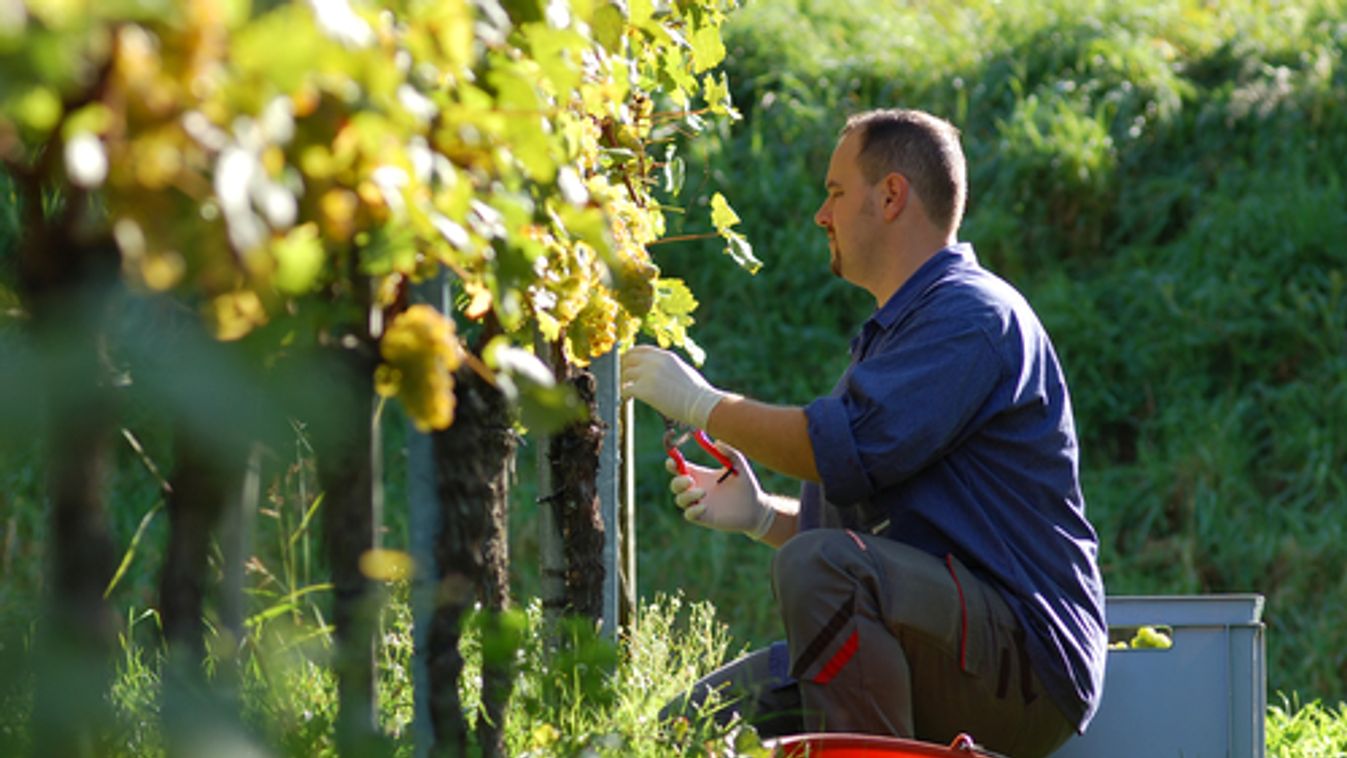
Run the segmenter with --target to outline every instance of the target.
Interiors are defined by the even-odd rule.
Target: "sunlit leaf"
[[[587,46],[587,41],[578,33],[569,29],[557,29],[545,24],[537,23],[524,28],[524,39],[541,69],[543,75],[547,77],[556,93],[563,94],[573,91],[581,81],[582,75],[580,54]]]
[[[663,170],[664,184],[664,191],[675,198],[681,193],[686,177],[686,165],[683,159],[676,155],[676,147],[673,143],[666,148]]]
[[[628,22],[637,28],[648,30],[656,28],[658,24],[653,20],[654,10],[653,0],[629,0],[628,5]]]
[[[657,296],[659,307],[662,312],[671,316],[677,316],[690,314],[700,305],[684,281],[676,278],[662,278],[656,281]]]
[[[659,278],[654,283],[654,306],[642,325],[642,331],[655,338],[662,347],[676,346],[684,348],[697,363],[704,359],[704,352],[692,341],[687,332],[694,322],[691,314],[699,305],[691,291],[682,280],[674,278]]]
[[[218,0],[222,20],[227,28],[234,29],[248,21],[252,12],[252,0]],[[159,0],[167,5],[173,0]],[[132,0],[137,3],[142,4],[142,0]]]
[[[728,229],[720,231],[726,242],[725,252],[742,268],[755,275],[762,268],[762,262],[755,257],[752,246],[742,234]]]
[[[710,25],[705,25],[695,30],[689,39],[692,49],[693,72],[699,74],[717,65],[725,58],[726,52],[719,29]]]
[[[707,74],[703,79],[703,96],[712,113],[728,116],[733,119],[741,118],[739,111],[733,106],[728,82],[723,72],[718,80],[713,74]]]
[[[712,213],[712,224],[718,231],[723,232],[731,227],[740,223],[740,218],[720,192],[715,192],[712,197],[710,202]]]
[[[669,48],[659,59],[661,84],[672,101],[681,107],[686,108],[698,87],[697,80],[690,67],[689,63],[681,50],[677,48]]]
[[[297,90],[300,84],[310,73],[324,41],[314,22],[314,17],[303,5],[284,5],[268,13],[260,19],[243,27],[231,40],[231,59],[241,70],[259,78],[283,93]]]
[[[466,0],[440,0],[436,2],[422,4],[418,10],[428,14],[425,26],[419,25],[412,27],[417,31],[424,29],[434,34],[438,43],[439,51],[446,56],[450,71],[455,74],[470,67],[473,62],[474,47],[473,38],[473,13],[471,4]]]
[[[494,89],[498,106],[510,115],[505,124],[511,141],[510,151],[535,182],[551,182],[558,167],[552,148],[553,137],[549,132],[546,121],[547,111],[535,85],[537,76],[518,66],[502,66],[494,69],[487,77],[488,85]]]
[[[610,3],[604,3],[595,12],[590,24],[591,30],[595,40],[606,49],[615,53],[619,52],[626,26],[626,20],[616,4]]]

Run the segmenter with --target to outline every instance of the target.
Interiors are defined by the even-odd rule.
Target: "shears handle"
[[[711,440],[704,430],[699,429],[694,432],[694,437],[699,445],[709,454],[717,460],[726,470],[725,474],[721,476],[721,481],[728,476],[737,474],[732,460],[719,449]]]
[[[688,465],[685,457],[681,451],[676,447],[667,447],[666,452],[670,459],[674,461],[675,466],[677,473],[681,476],[688,476],[689,472]]]
[[[693,435],[700,447],[717,460],[725,470],[718,481],[722,482],[730,476],[738,474],[731,459],[717,448],[705,431],[698,429]],[[677,473],[682,476],[689,476],[688,464],[685,456],[677,446],[670,446],[666,448],[667,455],[674,462]]]

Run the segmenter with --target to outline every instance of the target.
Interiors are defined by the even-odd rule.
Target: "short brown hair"
[[[875,183],[891,172],[903,174],[922,201],[932,222],[946,231],[956,231],[961,223],[966,201],[966,166],[958,129],[947,121],[922,111],[907,109],[878,109],[851,115],[840,133],[839,142],[857,129],[861,139],[859,155],[860,168],[867,181]]]

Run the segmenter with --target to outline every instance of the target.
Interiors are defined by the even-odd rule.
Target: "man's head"
[[[922,203],[931,222],[944,232],[955,235],[962,220],[966,199],[966,167],[958,129],[948,122],[925,112],[905,109],[882,109],[855,114],[848,119],[839,136],[839,143],[854,133],[860,138],[859,162],[864,178],[874,185],[891,172],[905,177]]]
[[[829,194],[814,219],[829,235],[832,272],[872,292],[881,305],[926,258],[955,241],[965,202],[965,168],[957,130],[946,122],[923,112],[904,110],[878,110],[852,116],[843,129],[829,165],[825,186]]]

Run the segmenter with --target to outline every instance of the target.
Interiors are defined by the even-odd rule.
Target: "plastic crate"
[[[1111,639],[1126,638],[1132,629],[1150,625],[1170,632],[1171,648],[1109,650],[1102,705],[1084,735],[1070,739],[1052,758],[1102,758],[1146,756],[1156,758],[1261,758],[1265,752],[1266,681],[1262,595],[1208,595],[1200,596],[1122,596],[1106,598],[1106,614]]]

